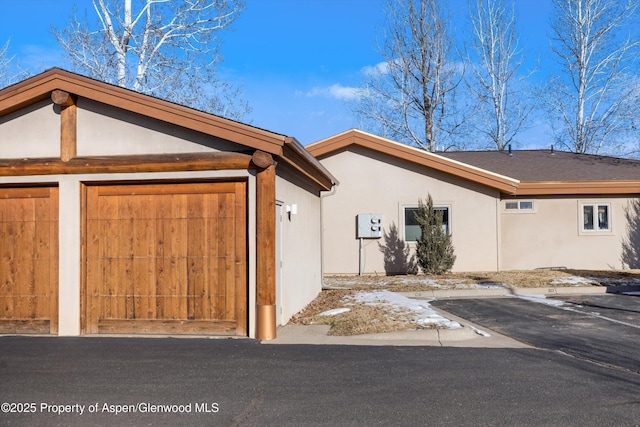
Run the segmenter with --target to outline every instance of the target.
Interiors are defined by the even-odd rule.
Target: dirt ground
[[[374,306],[352,302],[352,297],[356,292],[379,291],[384,290],[399,292],[406,292],[451,289],[495,289],[518,288],[547,288],[571,286],[605,286],[631,284],[640,284],[640,270],[627,270],[595,271],[562,269],[552,270],[451,273],[439,276],[417,275],[387,276],[342,276],[324,277],[324,288],[317,298],[291,319],[290,324],[326,324],[331,326],[330,335],[350,335],[415,329],[416,325],[410,322],[410,313],[401,313],[383,305]],[[349,306],[350,311],[330,316],[321,316],[321,312]]]

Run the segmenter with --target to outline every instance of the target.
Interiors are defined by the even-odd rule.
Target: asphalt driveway
[[[481,299],[465,299],[432,301],[432,305],[482,326],[535,347],[562,352],[581,359],[638,373],[640,369],[640,297],[615,295],[556,297],[553,300],[566,302],[561,306],[555,306],[516,297]]]
[[[503,349],[375,346],[262,345],[249,339],[185,339],[0,337],[0,425],[19,426],[83,426],[106,425],[148,426],[383,426],[552,426],[634,426],[640,419],[640,406],[637,391],[640,387],[640,374],[601,366],[557,353],[535,349]]]

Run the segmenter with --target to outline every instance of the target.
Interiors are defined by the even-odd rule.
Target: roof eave
[[[519,184],[518,180],[504,176],[454,160],[446,158],[430,152],[424,151],[361,131],[353,129],[307,146],[307,150],[317,158],[323,158],[333,153],[353,145],[360,146],[366,148],[414,163],[485,185],[505,193],[514,194]]]
[[[640,180],[593,180],[591,181],[557,181],[535,182],[521,182],[515,195],[529,196],[536,195],[561,195],[584,194],[598,195],[599,194],[640,194]]]

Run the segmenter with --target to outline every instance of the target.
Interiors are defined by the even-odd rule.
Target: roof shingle
[[[474,151],[442,152],[436,153],[447,158],[468,164],[525,182],[574,181],[603,181],[640,180],[640,161],[628,159],[596,155],[580,154],[560,151],[540,150],[515,150],[510,154],[505,151]]]

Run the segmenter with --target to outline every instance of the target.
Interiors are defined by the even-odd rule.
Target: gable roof
[[[510,194],[514,193],[519,183],[517,179],[512,178],[451,159],[429,152],[402,144],[380,137],[356,129],[353,129],[306,146],[309,152],[317,158],[321,159],[329,156],[336,152],[344,150],[351,146],[360,146],[404,160],[473,181]]]
[[[337,181],[317,160],[307,153],[303,146],[294,138],[268,131],[147,95],[96,80],[57,68],[53,68],[42,73],[0,90],[0,117],[50,97],[53,90],[61,90],[80,97],[86,98],[121,109],[236,143],[251,149],[263,151],[275,156],[296,169],[326,190],[330,189]]]
[[[357,130],[351,130],[307,146],[307,149],[319,159],[326,157],[353,144],[369,148],[399,158],[439,170],[499,189],[502,193],[518,195],[619,194],[629,194],[640,193],[640,161],[620,158],[545,150],[515,150],[510,154],[504,151],[466,151],[431,153]]]

